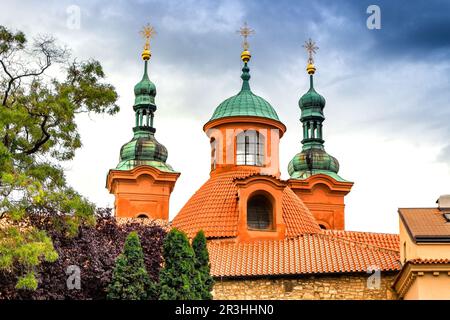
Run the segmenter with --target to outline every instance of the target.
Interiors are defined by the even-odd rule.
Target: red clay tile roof
[[[374,246],[391,250],[399,251],[399,235],[397,234],[376,233],[368,232],[349,231],[343,230],[325,230],[325,233],[337,237],[350,240],[357,242]]]
[[[416,241],[432,241],[434,238],[436,241],[443,240],[450,241],[450,223],[448,223],[440,210],[436,208],[400,208],[399,211],[400,216],[412,238]]]
[[[370,266],[375,266],[382,271],[397,271],[401,269],[397,251],[378,248],[324,234],[305,234],[294,238],[279,240],[270,240],[247,243],[237,243],[231,240],[212,240],[208,242],[211,265],[211,274],[216,277],[230,277],[305,274],[326,273],[361,272],[366,272]]]
[[[207,238],[216,238],[237,237],[239,211],[237,195],[238,189],[234,181],[244,178],[255,175],[255,171],[232,171],[214,175],[204,184],[197,191],[184,206],[172,221],[172,226],[184,231],[189,237],[193,237],[200,229],[204,231]],[[283,193],[282,203],[283,213],[283,218],[286,225],[287,238],[305,233],[309,233],[320,232],[320,228],[311,213],[302,202],[289,187],[286,187]]]
[[[202,228],[208,238],[208,249],[210,256],[212,275],[218,277],[230,277],[276,275],[355,272],[366,272],[371,265],[385,271],[400,271],[399,254],[399,235],[332,230],[322,231],[309,210],[288,186],[284,189],[282,200],[283,218],[286,225],[286,240],[263,240],[246,243],[238,243],[232,238],[237,236],[239,214],[236,182],[255,175],[255,171],[233,171],[214,175],[191,197],[172,222],[172,226],[182,230],[191,238]]]

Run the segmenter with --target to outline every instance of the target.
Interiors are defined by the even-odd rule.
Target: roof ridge
[[[425,209],[435,209],[439,210],[439,208],[435,207],[399,207],[398,210],[405,209],[411,210],[412,209],[416,209],[420,210]]]
[[[283,183],[287,183],[289,181],[280,178],[272,174],[267,174],[259,172],[250,172],[249,174],[245,176],[241,176],[233,177],[233,182],[239,180],[245,180],[252,177],[258,176],[265,177],[269,177],[279,181]]]
[[[398,254],[400,250],[396,250],[385,248],[371,244],[366,243],[350,239],[343,238],[324,233],[319,233],[321,234],[316,234],[323,237],[331,238],[331,239],[349,243],[365,248],[377,250],[379,251]]]
[[[352,233],[369,234],[384,235],[388,235],[399,236],[399,234],[395,233],[374,232],[370,231],[365,231],[347,230],[342,230],[330,229],[326,229],[328,230],[324,230],[324,232],[329,233],[337,232],[342,233]]]

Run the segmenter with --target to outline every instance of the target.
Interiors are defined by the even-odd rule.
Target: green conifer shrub
[[[108,288],[107,298],[110,299],[133,300],[144,300],[156,297],[155,296],[155,285],[150,279],[145,267],[144,256],[138,234],[135,232],[131,232],[128,236],[125,243],[123,252],[117,259],[111,282]]]
[[[199,283],[196,289],[198,294],[202,300],[211,300],[212,296],[211,292],[213,289],[214,281],[210,273],[210,264],[206,238],[204,233],[201,229],[195,237],[192,242],[192,246],[194,251],[195,257],[194,266],[199,275]]]
[[[163,244],[163,252],[164,266],[160,273],[159,289],[160,293],[159,300],[196,300],[201,298],[198,294],[196,288],[196,284],[200,281],[198,272],[196,272],[194,264],[195,255],[186,234],[174,228],[167,235]]]

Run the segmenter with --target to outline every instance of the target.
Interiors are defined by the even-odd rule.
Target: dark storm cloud
[[[369,16],[365,12],[365,8],[372,4],[378,5],[381,10],[381,29],[376,31],[366,29],[360,34],[363,36],[370,36],[374,42],[371,51],[381,58],[414,59],[435,59],[444,58],[448,59],[450,54],[450,2],[438,0],[424,1],[376,1],[370,0],[368,1],[358,1],[352,2],[352,6],[348,6],[343,10],[354,11],[356,16],[361,15]]]
[[[277,41],[285,40],[289,42],[298,35],[308,33],[310,24],[317,24],[319,32],[326,32],[332,34],[332,44],[337,47],[356,49],[371,40],[372,44],[366,48],[365,54],[382,59],[412,59],[449,58],[450,50],[450,1],[433,0],[427,1],[395,1],[391,0],[381,1],[372,0],[354,1],[265,1],[248,1],[249,12],[248,16],[254,19],[263,28],[271,29],[263,31],[277,36]],[[381,30],[369,30],[365,24],[369,15],[366,11],[369,5],[379,5],[381,12]],[[327,21],[340,16],[344,21],[338,24]],[[324,11],[330,15],[323,15]]]

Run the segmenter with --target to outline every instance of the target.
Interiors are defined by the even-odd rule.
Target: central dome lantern
[[[248,59],[243,66],[241,78],[243,81],[241,90],[238,94],[227,99],[220,104],[215,110],[210,120],[233,116],[251,116],[262,117],[279,121],[278,115],[273,107],[266,100],[252,92],[250,88],[249,81],[251,77],[249,72],[250,70],[247,63]]]
[[[211,174],[237,169],[253,170],[262,173],[280,177],[278,144],[286,129],[285,125],[280,121],[275,110],[268,101],[252,92],[249,81],[251,77],[250,73],[249,62],[251,58],[247,37],[254,32],[245,24],[239,31],[244,39],[241,57],[243,64],[241,77],[242,81],[241,90],[235,95],[223,101],[215,110],[212,116],[203,128],[209,137],[211,144]]]

